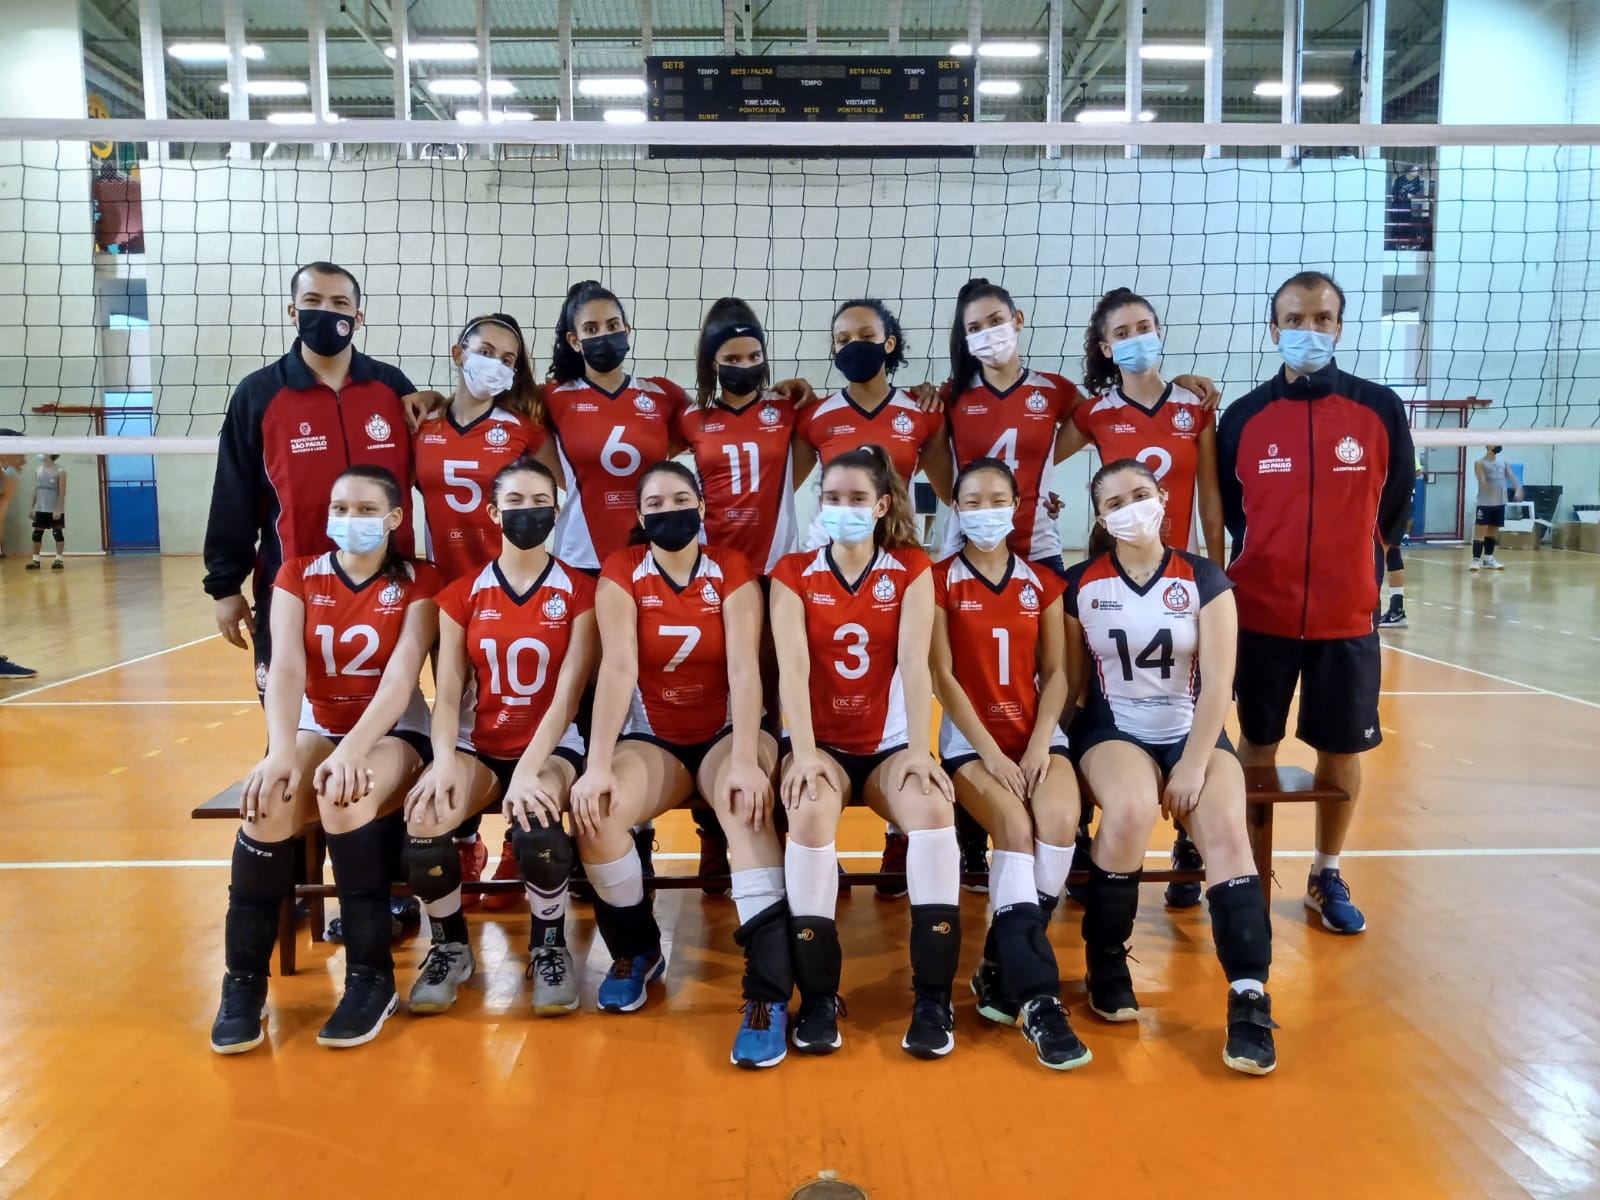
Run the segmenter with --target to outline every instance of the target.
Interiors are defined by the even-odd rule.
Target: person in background
[[[1405,534],[1398,543],[1385,545],[1385,570],[1390,591],[1388,609],[1380,615],[1377,624],[1379,630],[1407,628],[1408,622],[1404,604],[1405,580],[1405,566],[1402,548],[1409,540],[1411,520],[1408,516]],[[1415,468],[1416,479],[1420,480],[1425,475],[1419,452]],[[1412,514],[1416,510],[1413,503]]]
[[[1506,463],[1499,458],[1502,446],[1488,446],[1485,455],[1473,465],[1477,484],[1475,520],[1470,571],[1476,572],[1483,568],[1498,570],[1505,569],[1495,556],[1497,537],[1505,519],[1505,508],[1509,493],[1519,502],[1524,498],[1523,488]]]
[[[32,557],[26,569],[41,570],[42,540],[46,531],[53,533],[55,553],[51,570],[64,570],[64,509],[68,482],[66,470],[57,465],[59,456],[39,454],[32,504],[33,518],[32,541]]]
[[[0,543],[3,543],[5,521],[12,501],[20,486],[20,472],[26,463],[26,456],[21,454],[0,454]],[[0,437],[22,437],[21,431],[7,428],[0,428]],[[0,558],[4,557],[3,544],[0,544]]]
[[[1399,540],[1410,508],[1415,476],[1415,451],[1404,406],[1392,390],[1340,371],[1332,355],[1341,333],[1346,298],[1331,276],[1306,270],[1285,281],[1271,299],[1268,330],[1284,361],[1282,371],[1225,410],[1218,429],[1218,474],[1233,554],[1228,573],[1235,587],[1240,631],[1236,693],[1241,734],[1240,759],[1246,767],[1273,767],[1298,683],[1298,737],[1317,752],[1316,780],[1344,791],[1350,799],[1318,802],[1314,861],[1303,901],[1330,931],[1354,935],[1366,926],[1339,871],[1339,858],[1360,793],[1360,755],[1382,742],[1378,705],[1381,658],[1375,626],[1381,546]]]

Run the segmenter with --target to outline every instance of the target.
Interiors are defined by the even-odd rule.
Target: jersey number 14
[[[1122,669],[1122,676],[1125,681],[1133,680],[1135,667],[1148,670],[1159,670],[1162,680],[1170,679],[1175,662],[1171,629],[1163,628],[1158,631],[1148,645],[1134,658],[1130,658],[1129,643],[1126,631],[1119,629],[1108,629],[1108,634],[1116,644]]]

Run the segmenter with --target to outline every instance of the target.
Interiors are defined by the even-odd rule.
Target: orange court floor
[[[1041,1069],[1020,1034],[982,1022],[964,985],[982,947],[983,898],[967,894],[956,1051],[944,1061],[913,1061],[897,1047],[909,1009],[906,908],[861,890],[840,905],[847,1011],[842,1052],[746,1074],[727,1062],[740,1004],[732,902],[668,890],[656,902],[669,947],[668,979],[639,1013],[602,1017],[592,1003],[605,958],[585,907],[570,916],[571,941],[585,972],[585,1007],[562,1021],[533,1018],[523,977],[527,914],[472,918],[480,970],[454,1013],[420,1020],[399,1013],[370,1046],[334,1053],[314,1044],[343,972],[338,947],[301,940],[300,974],[273,980],[268,1044],[242,1057],[216,1057],[206,1040],[220,979],[230,825],[189,820],[189,808],[243,776],[265,734],[246,656],[216,638],[194,558],[70,559],[67,571],[24,574],[21,558],[0,561],[0,650],[41,674],[0,694],[0,946],[0,1197],[355,1197],[412,1195],[781,1198],[827,1171],[874,1197],[1275,1196],[1330,1190],[1344,1197],[1600,1196],[1600,723],[1600,557],[1549,551],[1506,554],[1507,572],[1469,576],[1459,549],[1409,554],[1411,628],[1385,637],[1382,747],[1367,756],[1365,793],[1343,866],[1370,930],[1347,940],[1322,931],[1301,907],[1311,814],[1291,805],[1278,814],[1272,981],[1280,1065],[1271,1078],[1240,1077],[1221,1064],[1225,993],[1204,908],[1170,913],[1147,885],[1132,947],[1142,1009],[1136,1024],[1103,1025],[1085,1007],[1077,907],[1066,902],[1051,927],[1072,1018],[1095,1061],[1067,1075]],[[695,835],[683,813],[659,822],[661,869],[691,870]],[[872,866],[882,825],[857,809],[839,839],[848,866]],[[415,939],[395,949],[402,996],[425,948]],[[1164,855],[1171,834],[1158,828],[1151,853]]]

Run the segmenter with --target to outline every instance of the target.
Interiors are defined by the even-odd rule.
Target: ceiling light
[[[246,82],[246,95],[256,97],[294,97],[308,95],[308,84],[302,81],[290,80],[257,80],[253,79]],[[230,94],[231,90],[229,83],[224,82],[219,85],[222,94]]]
[[[266,114],[266,120],[270,123],[284,125],[308,125],[316,123],[316,115],[308,111],[279,111]],[[326,117],[327,123],[337,123],[340,119],[338,114],[330,112]]]
[[[985,95],[1000,96],[1015,96],[1020,94],[1022,90],[1022,84],[1016,80],[983,80],[978,83],[977,88],[978,92]]]
[[[1141,59],[1149,60],[1182,62],[1193,61],[1206,61],[1209,57],[1209,49],[1203,44],[1145,44],[1140,47],[1139,55]]]
[[[492,110],[489,115],[490,124],[498,124],[508,122],[524,122],[536,120],[535,114],[528,112],[510,112],[499,110]],[[466,124],[477,124],[483,121],[482,113],[476,109],[464,109],[456,112],[454,120]]]
[[[230,56],[227,44],[223,42],[197,42],[193,43],[174,43],[168,46],[168,54],[173,58],[189,62],[226,62]],[[265,57],[262,46],[251,44],[244,47],[244,57],[249,60],[260,60]]]
[[[476,59],[478,51],[475,43],[467,42],[407,43],[407,58],[412,61],[468,61]],[[392,59],[397,56],[394,46],[389,46],[384,51],[385,55]]]
[[[647,83],[642,78],[632,77],[589,77],[579,81],[577,89],[580,95],[591,97],[634,97],[646,95]]]
[[[426,86],[434,95],[452,97],[478,97],[480,92],[479,80],[472,78],[439,78],[427,80]],[[491,96],[515,95],[516,87],[510,80],[502,78],[494,78],[489,81],[489,92]]]
[[[1075,121],[1088,124],[1101,123],[1121,123],[1126,121],[1126,110],[1118,108],[1116,109],[1081,109],[1075,116]],[[1145,109],[1139,113],[1139,122],[1152,122],[1155,118],[1155,112]]]
[[[1342,94],[1343,88],[1338,84],[1322,82],[1302,82],[1300,89],[1300,97],[1308,99],[1322,99],[1333,98]],[[1282,98],[1286,93],[1286,87],[1282,81],[1264,81],[1257,84],[1253,90],[1255,96],[1265,98]]]
[[[1038,44],[1021,42],[996,41],[979,43],[978,54],[982,57],[1021,59],[1038,58],[1042,53],[1042,49]]]
[[[644,123],[647,119],[644,111],[640,109],[609,109],[604,111],[603,118],[607,123],[636,124]]]
[[[951,45],[948,52],[951,56],[958,57],[968,57],[972,55],[973,49],[970,43],[964,42],[960,42]]]

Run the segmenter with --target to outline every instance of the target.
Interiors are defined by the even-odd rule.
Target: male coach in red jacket
[[[350,344],[363,321],[360,284],[348,270],[329,262],[313,262],[294,271],[287,314],[298,335],[287,354],[241,380],[230,400],[219,439],[218,461],[204,546],[205,590],[215,601],[217,626],[229,643],[245,648],[240,626],[251,626],[258,691],[263,691],[271,654],[270,609],[273,579],[284,560],[334,549],[325,529],[332,483],[346,467],[357,464],[384,466],[394,473],[406,498],[406,516],[394,537],[400,553],[409,556],[414,548],[410,511],[411,442],[403,399],[417,390],[398,368],[357,353]],[[246,577],[253,577],[254,619],[242,592]]]
[[[1273,297],[1268,329],[1285,362],[1280,373],[1226,409],[1217,427],[1218,474],[1233,556],[1227,571],[1234,584],[1240,627],[1236,689],[1244,766],[1273,766],[1297,683],[1301,686],[1297,736],[1317,751],[1317,779],[1347,791],[1351,800],[1317,805],[1316,853],[1304,901],[1330,930],[1353,935],[1366,925],[1339,873],[1339,858],[1360,788],[1359,754],[1379,744],[1380,651],[1375,623],[1385,541],[1398,543],[1410,507],[1415,474],[1413,442],[1403,404],[1392,390],[1340,371],[1332,356],[1341,331],[1346,297],[1330,276],[1306,270],[1284,282]]]

